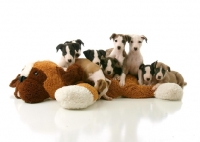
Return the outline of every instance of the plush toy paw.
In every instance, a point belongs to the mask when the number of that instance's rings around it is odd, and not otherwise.
[[[55,95],[56,100],[58,101],[63,108],[70,109],[82,109],[86,108],[94,103],[98,98],[98,93],[96,89],[90,85],[86,83],[82,83],[75,85],[65,86],[56,90]]]
[[[183,95],[183,90],[178,84],[172,83],[164,83],[160,85],[159,86],[154,93],[154,96],[157,98],[167,100],[173,100],[171,101],[181,100]]]

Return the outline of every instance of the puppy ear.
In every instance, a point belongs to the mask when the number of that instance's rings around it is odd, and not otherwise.
[[[116,67],[121,67],[119,61],[115,58],[113,59],[115,66]]]
[[[153,71],[156,67],[157,61],[153,62],[151,65],[151,69],[153,69]]]
[[[125,35],[126,42],[127,40],[128,42],[129,44],[131,40],[131,36],[127,35]]]
[[[101,92],[105,89],[106,85],[104,80],[100,79],[97,81],[97,86],[96,86],[98,91]]]
[[[92,50],[89,49],[83,52],[83,53],[87,59],[88,57],[89,59],[89,56]]]
[[[168,65],[168,70],[170,73],[171,70],[169,66]]]
[[[106,51],[102,50],[98,50],[100,54],[101,58],[102,56],[105,57],[106,55]]]
[[[140,70],[144,69],[144,64],[142,63],[139,67]]]
[[[144,41],[144,38],[147,44],[147,38],[143,35],[141,37]]]
[[[57,53],[59,49],[61,50],[67,45],[61,44],[60,44],[56,47]]]
[[[84,47],[84,43],[79,39],[77,39],[76,42],[78,42],[81,46],[81,43]]]
[[[117,34],[113,33],[110,37],[110,40],[115,38]]]
[[[105,62],[106,57],[105,59],[105,57],[101,56],[100,63],[102,66]]]

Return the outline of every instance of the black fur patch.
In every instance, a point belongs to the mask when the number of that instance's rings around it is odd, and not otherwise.
[[[83,53],[87,59],[90,59],[88,60],[93,61],[94,57],[94,50],[91,50],[89,49],[83,52]],[[98,55],[99,60],[101,60],[102,56],[103,57],[105,58],[106,54],[106,51],[102,50],[96,50]]]
[[[73,57],[75,57],[75,47],[79,44],[75,43],[69,43],[65,44],[59,44],[56,48],[58,53],[59,48],[62,52],[63,57],[64,56],[67,54],[68,54],[66,50],[67,45],[68,46],[70,53],[69,54]]]

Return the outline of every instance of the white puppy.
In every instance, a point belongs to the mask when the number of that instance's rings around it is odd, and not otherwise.
[[[140,51],[140,49],[142,45],[144,38],[147,43],[147,38],[143,35],[130,35],[131,37],[131,39],[129,43],[129,52],[125,59],[124,60],[123,68],[123,72],[121,76],[120,77],[120,86],[124,86],[125,84],[125,79],[127,74],[129,73],[139,78],[138,79],[139,84],[143,84],[142,79],[142,74],[141,70],[139,70],[140,65],[143,63],[143,57]]]

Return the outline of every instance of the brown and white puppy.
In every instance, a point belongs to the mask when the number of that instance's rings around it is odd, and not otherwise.
[[[139,68],[142,72],[142,77],[143,85],[151,85],[152,83],[152,78],[154,74],[153,68],[152,65],[149,65],[141,64]]]
[[[78,58],[77,60],[76,58],[75,64],[77,64],[81,66],[85,72],[86,73],[86,77],[85,82],[90,81],[94,82],[94,86],[99,93],[99,99],[103,96],[104,99],[108,100],[112,100],[112,98],[107,96],[106,93],[107,92],[111,82],[110,80],[106,78],[104,74],[99,65],[96,64],[87,59],[83,58]]]
[[[183,76],[179,73],[175,71],[171,71],[169,66],[161,62],[157,62],[157,61],[153,63],[152,64],[153,68],[154,66],[154,73],[153,82],[154,86],[153,86],[152,90],[156,90],[159,86],[160,85],[163,83],[175,83],[182,87],[182,88],[187,84],[184,80]]]
[[[142,84],[142,75],[141,70],[139,70],[140,65],[143,63],[143,57],[140,51],[140,49],[142,45],[143,40],[145,40],[147,43],[147,38],[143,35],[130,35],[131,39],[129,43],[129,52],[125,59],[124,60],[123,68],[123,72],[120,78],[120,86],[124,86],[125,84],[125,79],[127,74],[129,73],[137,77],[138,77],[138,81],[141,86]]]
[[[116,58],[119,62],[122,67],[123,63],[123,62],[127,54],[126,55],[125,48],[126,42],[130,42],[131,37],[129,35],[119,34],[114,33],[110,36],[110,40],[113,39],[114,47],[114,48],[107,49],[106,52],[106,57],[109,57]]]

